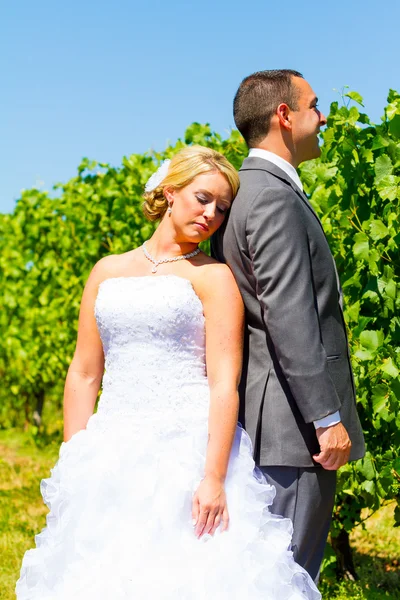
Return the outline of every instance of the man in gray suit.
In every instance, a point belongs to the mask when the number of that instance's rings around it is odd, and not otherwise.
[[[350,460],[356,460],[364,455],[364,442],[355,402],[355,393],[342,308],[342,295],[336,269],[321,223],[305,195],[296,169],[301,162],[319,156],[318,132],[327,121],[318,108],[315,93],[299,72],[287,70],[257,72],[244,79],[234,99],[234,121],[251,151],[240,169],[241,186],[224,228],[215,234],[212,243],[214,255],[229,264],[238,282],[246,308],[246,322],[244,364],[240,390],[241,402],[240,420],[252,439],[256,462],[278,491],[271,511],[290,518],[294,524],[293,547],[295,559],[317,579],[330,524],[336,485],[336,470]]]

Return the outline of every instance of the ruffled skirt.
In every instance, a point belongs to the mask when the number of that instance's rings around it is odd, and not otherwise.
[[[42,480],[41,491],[49,510],[46,527],[36,538],[36,547],[25,554],[16,590],[18,600],[233,600],[318,600],[321,596],[308,574],[294,562],[290,547],[292,532],[291,521],[270,513],[268,507],[273,501],[275,490],[255,468],[250,440],[242,428],[237,428],[225,486],[230,518],[229,531],[198,539],[194,536],[191,513],[192,497],[203,475],[207,442],[206,424],[181,429],[133,426],[130,418],[118,419],[104,427],[98,415],[91,418],[87,429],[79,432],[61,446],[59,459],[49,479]]]

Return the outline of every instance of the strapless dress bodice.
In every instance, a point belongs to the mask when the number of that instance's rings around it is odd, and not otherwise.
[[[101,417],[131,416],[147,420],[168,422],[169,417],[173,418],[174,423],[181,422],[207,418],[209,398],[205,358],[205,323],[202,304],[189,280],[175,275],[153,276],[140,277],[119,277],[107,279],[100,284],[95,306],[95,315],[105,354],[105,371],[96,422]]]

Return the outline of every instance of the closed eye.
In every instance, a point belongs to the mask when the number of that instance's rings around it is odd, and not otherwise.
[[[201,205],[206,205],[213,201],[213,199],[209,198],[210,199],[197,195],[196,196],[196,197],[198,201]],[[217,211],[221,214],[225,214],[227,211],[229,207],[227,205],[219,206],[217,204]]]

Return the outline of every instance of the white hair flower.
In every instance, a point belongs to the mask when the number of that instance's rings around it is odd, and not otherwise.
[[[166,158],[160,166],[155,173],[152,174],[145,185],[145,192],[147,193],[151,192],[158,187],[165,178],[167,174],[171,160]]]

